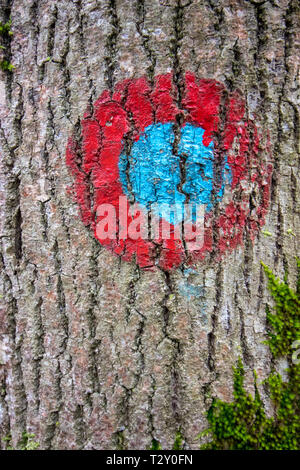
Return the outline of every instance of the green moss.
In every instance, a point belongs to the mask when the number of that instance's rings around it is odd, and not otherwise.
[[[7,434],[7,435],[2,438],[2,441],[5,445],[5,450],[13,450],[13,447],[11,445],[11,439],[12,437],[10,433]]]
[[[116,442],[116,446],[117,450],[124,450],[125,446],[125,440],[124,431],[118,431],[115,435]]]
[[[4,24],[0,22],[0,34],[3,35],[9,35],[11,36],[13,34],[11,30],[10,29],[12,23],[11,19],[6,23]]]
[[[5,60],[0,61],[0,68],[4,71],[9,71],[9,72],[13,71],[14,67],[10,62],[4,59]]]
[[[162,448],[159,442],[160,441],[158,441],[155,439],[153,439],[152,442],[152,444],[150,448],[148,449],[151,450],[162,450]]]
[[[34,450],[38,449],[39,445],[39,443],[34,440],[36,434],[24,432],[22,434],[22,439],[20,445],[19,450]]]
[[[267,317],[267,322],[271,328],[267,342],[274,357],[287,356],[292,354],[292,344],[295,340],[300,339],[300,304],[299,289],[293,291],[286,282],[280,282],[268,267],[262,263],[265,272],[268,278],[268,288],[275,302],[275,306],[272,313],[268,305],[266,309]],[[300,269],[300,260],[297,259],[298,272]]]
[[[11,26],[11,18],[8,22],[4,23],[0,23],[0,35],[4,41],[4,42],[8,42],[10,37],[13,34],[10,28]],[[0,67],[3,71],[7,71],[11,72],[15,68],[5,56],[0,62]],[[1,49],[5,50],[5,46],[4,45],[0,45]]]
[[[173,450],[182,450],[183,448],[183,437],[180,431],[177,431],[175,437],[174,443],[172,449]],[[162,448],[160,442],[155,439],[153,439],[152,442],[152,444],[149,450],[162,450]]]
[[[183,437],[180,431],[177,431],[174,442],[173,446],[173,450],[182,450],[183,446]]]
[[[287,372],[287,381],[283,381],[282,377],[276,371],[272,371],[266,382],[274,407],[274,417],[267,418],[264,406],[260,397],[256,381],[256,376],[254,372],[255,397],[247,393],[244,388],[244,370],[240,358],[234,372],[233,401],[229,403],[215,399],[207,415],[209,427],[201,436],[205,435],[210,436],[210,441],[201,448],[206,449],[221,450],[226,449],[233,450],[237,449],[250,450],[256,449],[263,450],[300,450],[300,405],[299,401],[300,365],[292,362]],[[296,292],[289,287],[286,280],[282,283],[277,279],[269,268],[263,264],[264,270],[268,280],[268,287],[275,304],[271,310],[268,305],[266,309],[267,321],[270,329],[267,342],[274,358],[285,356],[292,357],[294,341],[300,338],[299,322],[300,318],[300,278],[299,274]],[[297,258],[298,274],[300,270],[300,260]]]
[[[36,435],[32,433],[22,432],[22,437],[17,448],[12,447],[11,442],[11,434],[9,434],[3,438],[2,439],[2,440],[5,444],[5,449],[8,450],[35,450],[39,448],[39,443],[34,440],[35,436]]]

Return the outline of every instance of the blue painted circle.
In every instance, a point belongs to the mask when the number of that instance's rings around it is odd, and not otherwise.
[[[175,220],[173,213],[163,208],[162,204],[175,205],[180,208],[186,202],[206,205],[205,211],[210,211],[212,207],[212,195],[214,180],[214,145],[212,141],[207,147],[202,142],[204,132],[203,128],[187,124],[181,128],[181,134],[177,149],[176,155],[174,155],[173,148],[175,137],[172,123],[163,124],[159,123],[149,125],[133,145],[129,156],[124,152],[120,155],[119,164],[120,178],[123,190],[129,200],[134,197],[135,201],[148,210],[156,203],[160,206],[159,215],[171,223],[177,223],[182,220],[181,211],[176,210]],[[223,167],[221,184],[217,196],[219,200],[223,197],[225,184],[231,182],[231,170],[226,160]]]

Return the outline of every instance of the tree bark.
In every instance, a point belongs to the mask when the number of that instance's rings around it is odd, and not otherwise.
[[[240,0],[73,0],[1,0],[1,22],[12,19],[12,36],[6,52],[15,68],[12,73],[0,72],[1,211],[0,228],[1,245],[0,390],[0,437],[12,434],[12,445],[17,446],[24,430],[34,433],[41,449],[146,449],[155,438],[166,449],[171,448],[177,431],[181,431],[187,449],[198,449],[197,434],[207,426],[205,415],[214,396],[228,400],[232,398],[232,367],[240,355],[245,366],[247,388],[253,392],[252,369],[256,369],[260,382],[267,376],[271,366],[268,348],[263,343],[266,330],[265,305],[269,297],[260,261],[264,262],[281,278],[286,271],[291,285],[296,283],[295,257],[298,247],[299,221],[299,111],[297,107],[299,95],[299,8],[297,0],[252,1]],[[263,133],[269,132],[272,157],[274,162],[270,203],[265,223],[269,236],[260,231],[253,243],[246,235],[243,244],[220,260],[210,257],[199,263],[192,274],[178,268],[168,274],[159,269],[148,271],[120,259],[101,246],[79,218],[77,205],[67,189],[74,182],[65,162],[66,142],[82,118],[87,106],[121,80],[147,76],[151,82],[156,75],[171,72],[180,77],[187,71],[224,83],[229,90],[240,89],[246,99],[247,113]],[[272,409],[267,395],[262,389],[263,399],[270,413]],[[189,298],[184,294],[190,286],[193,291]]]

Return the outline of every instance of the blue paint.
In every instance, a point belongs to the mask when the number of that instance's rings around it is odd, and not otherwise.
[[[179,290],[182,295],[190,300],[192,297],[196,299],[204,299],[205,297],[205,291],[203,287],[192,284],[185,280],[186,281],[181,281],[179,285]]]
[[[189,301],[193,301],[193,305],[197,304],[198,306],[200,317],[203,323],[203,324],[207,324],[208,320],[205,310],[206,308],[206,291],[204,286],[195,283],[195,278],[192,277],[200,274],[195,269],[189,268],[185,268],[183,271],[183,276],[182,280],[178,283],[178,287],[179,293]]]
[[[180,283],[179,284],[179,290],[182,295],[188,298],[192,298],[191,297],[203,299],[205,298],[205,290],[203,286],[196,285],[191,282],[189,278],[193,275],[198,275],[197,271],[191,268],[187,268],[183,270],[184,277]]]
[[[178,147],[178,155],[173,154],[174,135],[173,123],[163,124],[159,123],[148,126],[137,142],[133,144],[129,158],[124,152],[120,155],[119,166],[120,178],[123,190],[130,200],[133,194],[135,201],[149,210],[151,205],[156,204],[176,205],[178,210],[173,214],[163,208],[159,209],[159,215],[171,223],[179,223],[183,218],[183,204],[187,202],[206,205],[206,211],[210,211],[212,207],[212,195],[214,179],[213,161],[214,157],[214,145],[212,141],[206,148],[202,141],[204,132],[202,128],[187,124],[181,129],[181,137]],[[225,184],[231,182],[231,171],[226,159],[222,174],[222,183],[217,195],[220,200],[223,196]],[[182,179],[182,170],[180,166],[180,158],[184,161],[185,177],[185,183],[180,187]]]

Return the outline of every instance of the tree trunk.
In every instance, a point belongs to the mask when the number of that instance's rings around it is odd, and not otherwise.
[[[297,0],[258,1],[234,0],[59,0],[1,0],[1,20],[4,24],[11,17],[13,34],[4,49],[14,67],[13,71],[0,71],[1,147],[1,250],[2,304],[0,322],[0,437],[12,436],[12,445],[16,447],[24,431],[34,433],[41,449],[147,449],[154,438],[166,449],[171,448],[177,431],[181,432],[187,449],[198,449],[197,434],[207,427],[206,414],[213,397],[230,400],[232,396],[232,367],[240,355],[246,368],[246,385],[253,392],[252,369],[256,369],[260,382],[267,376],[271,365],[268,348],[263,343],[266,330],[265,304],[269,299],[260,260],[282,278],[286,271],[292,286],[296,280],[295,261],[299,224],[298,175],[299,169],[299,112],[297,108],[299,63],[299,10]],[[269,205],[264,226],[253,240],[245,231],[243,243],[220,258],[212,254],[198,261],[195,269],[143,269],[134,260],[128,262],[113,254],[99,243],[82,221],[72,191],[74,177],[67,167],[65,157],[68,140],[80,123],[87,108],[106,90],[112,91],[119,81],[146,76],[152,84],[155,76],[173,71],[177,87],[188,70],[199,78],[212,79],[224,84],[229,93],[238,88],[245,99],[247,117],[253,119],[263,138],[269,137],[273,168]],[[268,396],[263,393],[263,399],[271,413]]]

